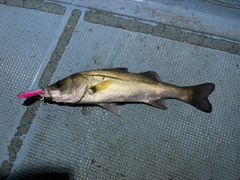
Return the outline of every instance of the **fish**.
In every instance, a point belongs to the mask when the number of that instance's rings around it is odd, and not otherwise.
[[[166,99],[177,99],[187,103],[204,112],[208,113],[212,112],[212,106],[208,99],[209,96],[213,91],[216,85],[212,83],[206,83],[198,85],[184,87],[162,82],[159,76],[156,72],[152,71],[137,73],[130,73],[127,68],[112,68],[110,69],[101,69],[81,72],[73,74],[48,86],[43,89],[43,97],[51,101],[74,104],[91,105],[97,105],[115,114],[120,115],[117,105],[119,103],[144,103],[164,110],[168,109],[165,103]]]

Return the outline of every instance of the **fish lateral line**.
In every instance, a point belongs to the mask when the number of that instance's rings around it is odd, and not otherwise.
[[[84,76],[84,77],[89,76],[94,78],[95,77],[101,77],[104,81],[104,78],[108,78],[118,80],[124,80],[124,78],[122,78],[113,76],[98,74],[86,74],[88,75],[84,74],[80,74]]]

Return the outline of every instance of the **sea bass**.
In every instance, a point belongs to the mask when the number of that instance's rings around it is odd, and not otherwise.
[[[80,72],[80,73],[73,74],[47,87],[43,91],[43,97],[56,102],[80,104],[89,104],[98,105],[118,115],[120,114],[117,107],[117,103],[122,102],[136,102],[145,103],[164,110],[167,109],[165,102],[166,99],[178,99],[191,105],[202,111],[209,113],[212,111],[212,107],[207,97],[211,94],[215,87],[214,83],[207,83],[194,86],[182,87],[161,82],[160,78],[156,72],[150,71],[139,73],[132,73],[128,72],[127,68],[115,68],[113,69],[104,69]]]

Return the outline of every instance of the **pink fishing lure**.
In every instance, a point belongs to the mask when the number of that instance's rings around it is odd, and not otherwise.
[[[30,91],[26,92],[23,92],[18,95],[19,96],[17,97],[22,99],[31,97],[41,95],[43,94],[43,90],[41,89],[39,90]]]

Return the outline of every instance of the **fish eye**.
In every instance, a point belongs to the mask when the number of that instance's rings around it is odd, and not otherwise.
[[[56,83],[57,88],[60,88],[61,87],[61,83],[59,82]]]

